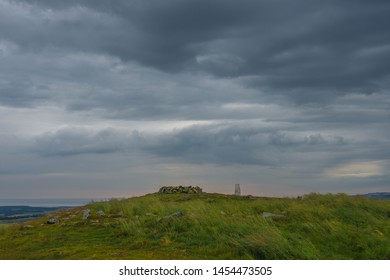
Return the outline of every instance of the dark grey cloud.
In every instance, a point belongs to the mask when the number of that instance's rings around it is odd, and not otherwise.
[[[38,153],[45,156],[70,156],[82,154],[104,154],[124,151],[128,147],[130,143],[126,143],[125,139],[131,139],[118,132],[108,129],[97,132],[89,131],[85,129],[75,128],[68,128],[52,133],[46,133],[40,136],[36,139],[35,148]]]
[[[246,77],[246,84],[260,89],[272,95],[281,95],[299,103],[327,101],[337,96],[353,93],[370,94],[381,90],[377,83],[389,80],[389,70],[387,64],[390,54],[388,31],[390,4],[385,1],[305,1],[294,2],[283,0],[271,1],[181,1],[116,1],[114,5],[105,1],[28,1],[30,18],[24,22],[5,22],[3,29],[6,38],[24,46],[39,48],[53,46],[88,52],[98,52],[116,56],[126,61],[133,61],[165,71],[204,71],[220,77]],[[27,25],[29,19],[34,25]],[[17,28],[19,32],[9,32]]]

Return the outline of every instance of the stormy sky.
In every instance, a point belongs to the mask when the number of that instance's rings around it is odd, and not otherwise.
[[[329,193],[345,192],[351,194],[390,190],[390,2],[386,0],[295,0],[163,0],[66,0],[0,0],[0,198],[57,197],[109,197],[138,195],[156,191],[163,185],[198,185],[208,192],[233,193],[235,183],[240,183],[244,194],[279,196],[299,195],[310,192]]]

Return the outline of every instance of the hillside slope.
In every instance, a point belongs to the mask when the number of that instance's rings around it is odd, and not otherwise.
[[[327,195],[309,194],[300,199],[292,198],[273,198],[241,197],[217,194],[151,194],[127,199],[92,203],[82,207],[55,213],[50,216],[15,225],[0,225],[0,259],[390,259],[390,201],[378,201],[363,197],[352,197],[345,195]]]

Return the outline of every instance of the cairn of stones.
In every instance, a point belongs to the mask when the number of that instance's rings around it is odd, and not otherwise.
[[[199,194],[203,192],[201,188],[197,186],[196,187],[190,186],[183,186],[179,185],[181,186],[164,186],[159,189],[159,193],[168,194],[182,193],[189,194]]]

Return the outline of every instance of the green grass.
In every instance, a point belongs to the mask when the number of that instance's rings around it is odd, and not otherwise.
[[[289,198],[264,198],[248,199],[244,197],[216,194],[189,195],[179,194],[150,194],[144,196],[121,200],[113,200],[106,202],[95,202],[80,208],[54,214],[60,217],[60,222],[53,225],[46,224],[47,217],[17,225],[0,225],[0,259],[390,259],[390,201],[378,201],[363,197],[351,197],[343,194],[333,195],[308,194],[301,199]],[[82,209],[91,209],[91,216],[86,220],[82,219]],[[263,212],[278,214],[284,216],[263,218]],[[182,212],[184,216],[169,216],[177,212]],[[104,217],[97,214],[99,210],[105,211]]]

